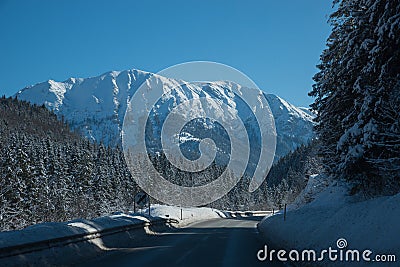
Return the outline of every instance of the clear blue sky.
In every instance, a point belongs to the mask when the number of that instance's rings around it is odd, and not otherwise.
[[[267,92],[276,94],[297,105],[306,106],[313,100],[306,95],[311,88],[313,75],[317,72],[316,66],[330,31],[327,18],[332,11],[332,2],[328,0],[272,0],[246,1],[220,0],[100,1],[64,0],[24,1],[0,0],[0,95],[12,95],[25,86],[51,79],[62,81],[70,77],[86,77],[95,76],[111,70],[139,69],[154,72],[178,63],[195,60],[214,61],[227,64],[244,72],[261,88]]]

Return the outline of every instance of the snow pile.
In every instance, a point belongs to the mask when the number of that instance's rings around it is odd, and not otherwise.
[[[360,262],[330,261],[324,256],[324,262],[319,262],[319,266],[347,266],[352,265],[361,266],[365,263],[361,256],[361,252],[365,250],[373,251],[369,258],[374,261],[376,255],[396,255],[397,263],[368,262],[368,266],[393,266],[397,266],[400,259],[400,230],[398,226],[400,222],[400,194],[393,196],[376,198],[362,201],[360,196],[349,196],[349,190],[348,185],[344,183],[331,181],[321,182],[319,177],[315,176],[310,179],[309,184],[303,194],[297,199],[293,205],[289,206],[285,222],[282,212],[263,219],[258,228],[265,238],[266,244],[271,245],[278,249],[284,249],[288,251],[295,249],[300,251],[304,249],[314,249],[317,253],[317,259],[321,250],[330,248],[338,250],[337,241],[342,238],[348,242],[344,250],[360,250],[360,255]],[[318,262],[313,262],[313,266],[318,266]]]

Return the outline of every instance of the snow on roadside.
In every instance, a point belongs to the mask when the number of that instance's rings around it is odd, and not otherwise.
[[[186,226],[194,222],[211,219],[224,217],[222,212],[218,210],[210,208],[181,208],[180,207],[163,205],[156,204],[151,206],[151,216],[156,216],[156,217],[176,219],[179,223],[176,227],[181,227]],[[142,210],[143,214],[148,214],[148,209]],[[182,209],[182,219],[181,216],[181,209]]]
[[[395,255],[397,263],[367,262],[368,266],[399,266],[400,258],[400,194],[392,196],[380,197],[363,201],[360,196],[349,196],[349,185],[340,182],[327,180],[322,176],[311,176],[306,188],[289,208],[284,222],[282,212],[265,218],[258,226],[265,239],[266,243],[277,249],[284,249],[288,252],[293,249],[300,251],[304,249],[314,249],[317,253],[317,259],[323,249],[331,248],[338,250],[337,239],[344,238],[347,242],[347,247],[343,248],[344,253],[348,250],[360,250],[360,262],[330,261],[326,254],[324,263],[319,262],[319,266],[362,266],[367,263],[362,259],[362,252],[367,249],[373,252],[368,258],[374,260],[377,254]],[[313,262],[312,266],[318,266],[318,262]]]
[[[149,222],[149,219],[140,215],[131,215],[120,213],[118,214],[96,218],[92,220],[78,219],[67,222],[50,222],[33,225],[21,230],[0,232],[0,249],[6,247],[36,242],[80,234],[88,233],[92,233],[97,231],[115,227],[136,224],[140,224],[144,222]]]
[[[155,227],[145,227],[145,222],[151,222],[166,218],[178,219],[179,224],[172,224],[176,227],[183,227],[193,222],[215,218],[219,218],[218,213],[219,211],[207,208],[186,208],[182,209],[182,220],[180,219],[181,211],[180,207],[174,207],[158,205],[151,206],[151,217],[148,216],[148,210],[143,210],[139,212],[126,214],[121,212],[116,212],[111,215],[97,218],[91,220],[79,219],[67,222],[40,223],[21,230],[0,232],[0,266],[73,266],[83,260],[95,257],[100,251],[112,250],[121,246],[131,246],[133,242],[137,242],[152,235],[156,234],[164,229],[163,223]],[[81,237],[103,230],[109,233],[113,233],[119,226],[126,230],[109,235],[106,234],[100,237],[96,234],[91,236],[92,237],[83,243]]]
[[[42,223],[30,226],[24,229],[14,231],[0,232],[0,249],[6,247],[35,242],[74,235],[84,233],[92,233],[97,231],[125,225],[139,224],[153,220],[147,216],[149,210],[142,210],[141,212],[126,214],[118,212],[112,215],[96,218],[92,220],[78,219],[67,222],[60,222]],[[151,205],[151,215],[154,219],[158,217],[175,219],[179,222],[178,227],[182,227],[196,221],[205,220],[215,218],[221,218],[221,212],[217,210],[208,208],[183,208],[182,217],[181,221],[180,208],[162,205]]]

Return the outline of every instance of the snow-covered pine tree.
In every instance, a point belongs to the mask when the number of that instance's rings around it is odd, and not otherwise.
[[[400,136],[399,121],[400,99],[399,95],[400,81],[400,1],[376,0],[335,0],[338,9],[330,17],[330,22],[333,27],[332,32],[328,39],[327,48],[321,55],[321,64],[317,67],[321,70],[314,77],[315,83],[310,95],[316,98],[311,107],[318,113],[316,120],[317,124],[316,130],[322,143],[321,152],[324,157],[325,170],[331,175],[338,178],[345,177],[355,182],[357,188],[364,188],[373,193],[393,193],[399,191],[400,177]]]

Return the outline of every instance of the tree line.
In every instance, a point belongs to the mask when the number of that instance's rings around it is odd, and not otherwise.
[[[129,209],[132,205],[134,194],[138,189],[125,164],[122,152],[117,148],[115,149],[91,142],[70,131],[68,125],[61,121],[43,106],[36,106],[16,99],[1,97],[0,102],[0,230],[7,230],[18,229],[33,224],[48,221],[64,221],[76,218],[91,218],[116,211]]]
[[[67,124],[43,106],[32,105],[26,102],[11,98],[1,97],[0,103],[0,230],[18,229],[41,222],[64,221],[79,218],[91,218],[109,214],[118,211],[128,211],[133,209],[134,194],[140,190],[128,169],[120,147],[113,148],[94,143],[73,132]],[[235,210],[267,209],[278,208],[294,199],[307,182],[304,178],[307,173],[315,173],[319,167],[318,158],[315,154],[316,142],[301,146],[278,161],[272,168],[267,178],[257,191],[248,193],[249,177],[243,177],[235,187],[224,197],[208,205],[215,208]],[[182,186],[196,186],[208,183],[221,175],[226,168],[214,163],[199,175],[183,172],[172,166],[164,156],[147,155],[152,161],[155,168],[169,181]],[[158,203],[155,199],[151,203]]]

